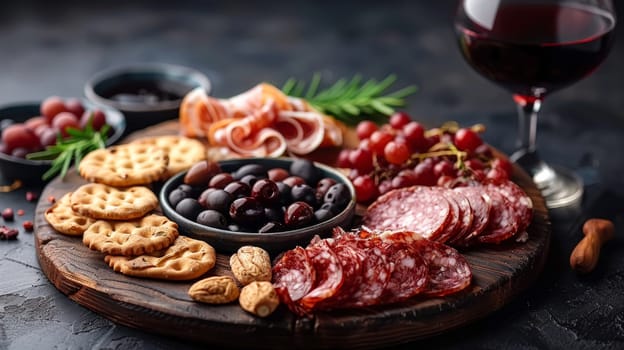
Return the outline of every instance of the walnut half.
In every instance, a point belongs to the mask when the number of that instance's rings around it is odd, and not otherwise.
[[[261,317],[265,317],[271,314],[276,309],[279,304],[279,299],[271,283],[266,281],[255,281],[242,288],[239,298],[239,303],[244,310],[248,312]]]
[[[246,285],[254,281],[271,281],[272,276],[271,269],[271,263],[269,255],[265,250],[259,247],[251,246],[242,246],[230,259],[230,266],[233,273],[236,278],[242,285]]]
[[[233,278],[226,276],[213,276],[201,280],[193,284],[190,288],[188,292],[189,295],[193,300],[205,303],[216,304],[223,304],[231,302],[237,299],[239,296],[240,291]]]

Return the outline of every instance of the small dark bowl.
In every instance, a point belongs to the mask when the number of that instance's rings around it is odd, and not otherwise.
[[[193,69],[177,65],[154,63],[146,63],[114,68],[98,73],[85,83],[84,92],[86,97],[94,103],[111,107],[119,110],[125,115],[127,122],[127,132],[131,132],[168,120],[178,118],[180,105],[184,96],[194,88],[201,87],[209,94],[211,90],[210,80],[202,73]]]
[[[182,184],[186,172],[179,173],[167,181],[162,188],[159,195],[160,205],[165,215],[178,224],[182,233],[197,239],[203,240],[214,246],[219,252],[232,252],[245,245],[252,245],[261,247],[272,253],[276,253],[293,248],[297,245],[307,245],[314,235],[328,236],[334,227],[338,226],[348,229],[354,217],[356,205],[355,196],[355,191],[349,179],[333,168],[321,164],[315,163],[321,170],[322,177],[331,177],[339,183],[346,184],[351,194],[351,200],[344,210],[331,219],[311,226],[292,230],[270,233],[253,233],[237,232],[215,228],[199,224],[178,214],[169,203],[168,194]],[[269,169],[278,167],[288,169],[293,160],[286,158],[253,158],[247,159],[226,160],[219,163],[223,171],[231,172],[246,164],[261,164]]]
[[[30,160],[16,157],[0,152],[0,170],[5,180],[10,181],[18,179],[29,184],[39,184],[43,182],[42,175],[49,169],[52,162],[51,160]],[[27,102],[23,103],[18,103],[2,106],[0,106],[0,120],[5,119],[11,119],[17,122],[24,122],[33,117],[40,115],[40,102]],[[111,145],[120,139],[124,132],[126,127],[126,121],[122,113],[112,108],[103,106],[97,106],[83,99],[83,105],[88,109],[100,108],[105,114],[107,123],[112,127],[113,134],[108,137],[106,144]]]

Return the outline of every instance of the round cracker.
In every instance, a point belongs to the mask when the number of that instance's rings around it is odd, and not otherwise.
[[[106,254],[116,255],[133,256],[154,252],[169,247],[179,235],[177,224],[163,216],[157,215],[149,215],[138,220],[132,221],[113,221],[99,220],[92,224],[83,234],[83,243],[91,249],[99,251]]]
[[[109,264],[115,271],[127,275],[138,277],[169,280],[189,280],[199,278],[213,268],[216,262],[216,253],[213,247],[203,241],[193,239],[180,235],[170,247],[163,251],[148,255],[144,255],[132,258],[109,255],[105,256],[105,262]]]
[[[47,222],[57,231],[63,234],[74,236],[80,236],[89,226],[95,222],[95,220],[89,217],[84,216],[74,211],[71,206],[70,197],[72,193],[68,192],[64,196],[45,211],[44,216]]]
[[[159,136],[143,138],[134,141],[133,143],[152,145],[162,149],[167,154],[169,162],[165,173],[162,178],[168,178],[180,172],[188,169],[193,165],[198,162],[206,159],[206,148],[200,141],[182,136],[174,135],[169,135],[165,136]]]
[[[79,165],[79,171],[82,177],[89,181],[119,187],[124,187],[136,185],[144,185],[159,180],[167,169],[168,159],[166,153],[161,149],[155,146],[146,144],[132,143],[92,151],[83,158]]]
[[[72,209],[81,214],[95,219],[122,220],[128,220],[141,217],[153,210],[158,206],[158,200],[154,193],[148,188],[144,186],[136,186],[124,188],[117,188],[102,184],[92,183],[81,186],[71,195],[70,200]]]

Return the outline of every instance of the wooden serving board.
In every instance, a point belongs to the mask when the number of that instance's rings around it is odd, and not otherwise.
[[[50,205],[46,199],[50,196],[57,198],[85,183],[74,171],[63,181],[55,179],[45,189],[37,206],[35,222],[36,249],[42,270],[56,287],[74,301],[120,324],[148,331],[225,347],[281,349],[306,348],[371,348],[394,345],[428,337],[482,318],[500,308],[533,283],[541,271],[547,256],[551,232],[548,214],[543,198],[527,174],[516,167],[514,179],[530,196],[534,204],[534,219],[528,230],[530,238],[526,243],[510,243],[499,246],[488,246],[463,252],[471,266],[474,275],[471,287],[458,294],[442,298],[415,298],[403,303],[350,310],[341,310],[317,313],[314,318],[297,318],[283,306],[267,318],[263,319],[244,312],[236,303],[217,306],[201,304],[192,301],[186,292],[193,282],[168,282],[127,277],[115,272],[105,264],[103,254],[90,250],[82,244],[81,238],[65,236],[56,232],[46,221],[43,214]],[[173,133],[177,128],[175,124],[167,123],[147,130],[131,137]],[[208,275],[231,275],[228,265],[229,256],[219,255],[216,267]]]

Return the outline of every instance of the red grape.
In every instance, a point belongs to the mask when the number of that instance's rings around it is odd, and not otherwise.
[[[391,141],[386,144],[384,151],[384,155],[387,161],[393,164],[397,164],[397,165],[405,163],[408,159],[410,155],[409,150],[406,144],[401,142]]]
[[[65,103],[66,111],[73,113],[77,118],[81,117],[84,113],[85,109],[80,99],[76,98],[69,98]]]
[[[448,160],[441,160],[441,161],[435,164],[433,168],[434,175],[439,178],[439,177],[444,176],[449,176],[453,174],[455,172],[453,163]]]
[[[43,126],[47,126],[47,122],[45,118],[46,117],[39,116],[30,118],[24,122],[25,126],[31,130],[35,132],[36,132],[37,128]]]
[[[29,151],[27,148],[21,147],[20,147],[13,149],[13,150],[11,154],[12,156],[20,158],[25,158]]]
[[[52,96],[45,99],[41,104],[40,109],[41,115],[45,117],[48,123],[48,124],[52,124],[53,119],[60,113],[67,111],[65,104],[61,98],[56,96]]]
[[[439,177],[437,181],[437,185],[440,186],[447,187],[451,187],[455,178],[452,176],[446,175],[442,175],[444,176]]]
[[[353,167],[361,173],[366,173],[372,171],[374,166],[373,163],[373,155],[371,151],[366,149],[359,148],[350,152],[349,160]]]
[[[494,169],[499,169],[503,171],[506,175],[506,177],[510,177],[511,176],[513,172],[513,168],[512,164],[508,159],[502,158],[494,158],[496,159],[492,160],[491,167]]]
[[[66,112],[61,112],[55,117],[53,121],[52,126],[61,132],[64,137],[68,136],[68,131],[67,133],[68,128],[75,128],[77,129],[81,127],[76,117],[72,113]]]
[[[508,174],[504,173],[506,172],[500,168],[492,168],[487,172],[486,177],[487,179],[492,180],[496,182],[500,182],[508,179]]]
[[[413,179],[409,178],[405,176],[397,176],[392,179],[392,188],[395,189],[408,187],[413,185],[416,183],[413,183]]]
[[[399,130],[401,129],[411,121],[411,117],[407,114],[403,112],[398,112],[393,114],[390,118],[389,123],[394,129]]]
[[[357,176],[353,181],[353,183],[356,193],[356,197],[358,202],[362,203],[366,203],[370,201],[377,196],[377,189],[375,185],[374,180],[368,175]]]
[[[371,134],[370,139],[370,147],[373,152],[377,154],[384,154],[385,147],[388,143],[394,139],[393,135],[385,131],[377,130]]]
[[[349,168],[351,167],[351,163],[349,159],[349,156],[351,152],[352,151],[348,149],[344,149],[339,152],[336,163],[336,165],[341,168]]]
[[[391,180],[384,180],[379,184],[378,189],[380,194],[384,194],[392,190],[393,189]]]
[[[417,122],[413,121],[403,126],[403,133],[404,137],[408,143],[411,148],[416,151],[426,151],[427,145],[425,138],[425,130],[423,126]]]
[[[103,126],[106,122],[105,114],[99,109],[93,110],[84,112],[80,120],[80,128],[84,129],[91,119],[91,124],[94,130],[99,131]]]
[[[484,167],[483,163],[478,159],[474,158],[473,158],[465,161],[464,163],[466,167],[474,171],[475,170],[482,170]]]
[[[458,149],[465,151],[475,151],[483,142],[478,134],[474,131],[468,128],[460,128],[455,134],[454,138],[454,142]]]
[[[40,144],[44,147],[49,146],[56,144],[57,138],[57,132],[54,128],[46,127],[39,135]]]
[[[433,171],[433,161],[430,159],[426,159],[416,165],[414,169],[415,174],[417,179],[417,184],[422,185],[432,186],[436,184],[437,179]]]
[[[361,122],[356,126],[356,133],[359,139],[361,140],[368,139],[371,135],[374,132],[378,130],[378,125],[373,122],[369,120],[365,120]]]
[[[2,140],[6,147],[6,153],[12,153],[14,149],[20,148],[24,148],[30,150],[35,150],[40,148],[39,140],[33,131],[28,128],[23,124],[12,124],[4,129],[2,133]]]

